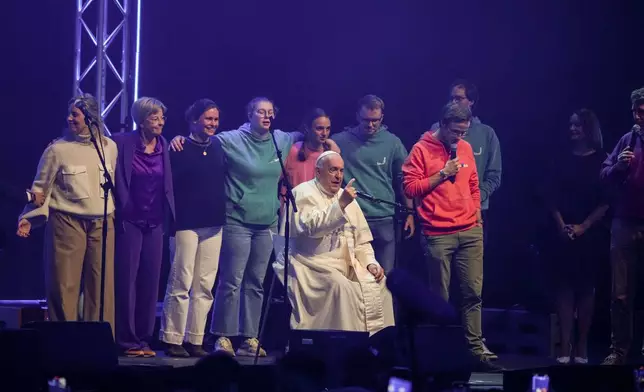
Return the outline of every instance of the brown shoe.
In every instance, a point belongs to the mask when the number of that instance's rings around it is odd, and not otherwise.
[[[146,358],[149,358],[156,357],[156,352],[152,350],[148,347],[145,347],[141,349],[143,355],[142,356]]]
[[[131,358],[138,357],[144,357],[144,351],[138,348],[132,348],[124,351],[124,355]]]

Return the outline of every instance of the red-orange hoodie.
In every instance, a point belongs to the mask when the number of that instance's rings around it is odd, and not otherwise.
[[[455,183],[446,180],[430,191],[429,178],[443,169],[450,156],[450,150],[430,132],[426,132],[414,146],[402,168],[404,191],[407,197],[415,199],[424,235],[432,235],[449,234],[467,230],[477,225],[477,210],[480,210],[480,197],[479,184],[473,152],[470,144],[461,139],[457,144],[457,156],[460,162],[465,165],[455,177]]]

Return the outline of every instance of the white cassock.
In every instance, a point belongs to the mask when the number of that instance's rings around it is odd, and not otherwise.
[[[342,212],[338,200],[343,190],[334,195],[329,195],[315,179],[298,185],[293,191],[298,210],[290,219],[290,259],[288,296],[293,309],[290,328],[297,329],[363,331],[373,334],[386,327],[394,325],[392,298],[385,284],[385,278],[379,284],[367,269],[368,264],[377,264],[371,244],[372,237],[369,227],[357,202],[352,202]],[[283,284],[283,257],[278,257],[273,267]]]

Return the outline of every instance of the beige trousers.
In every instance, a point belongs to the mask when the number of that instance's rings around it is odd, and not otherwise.
[[[78,307],[82,278],[83,294],[83,316],[85,321],[99,321],[100,307],[101,260],[103,219],[87,219],[51,210],[45,233],[45,254],[46,286],[49,318],[53,321],[76,321],[78,317]],[[113,216],[109,215],[108,220],[104,298],[104,321],[109,322],[114,332],[114,225]]]

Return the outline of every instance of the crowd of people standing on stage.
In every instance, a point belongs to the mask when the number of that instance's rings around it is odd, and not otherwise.
[[[214,101],[198,99],[184,112],[188,133],[169,142],[163,137],[167,108],[160,100],[147,97],[136,100],[131,111],[137,130],[106,136],[95,99],[85,94],[70,100],[67,131],[43,152],[32,187],[26,194],[29,201],[19,219],[18,236],[27,237],[33,227],[45,225],[46,290],[50,320],[71,321],[79,319],[79,294],[83,291],[83,320],[99,320],[101,275],[105,275],[103,319],[112,325],[116,344],[129,357],[156,356],[151,348],[165,237],[170,237],[171,263],[165,294],[159,339],[167,344],[166,353],[174,357],[205,356],[204,342],[208,313],[215,350],[233,355],[267,355],[257,338],[263,302],[263,286],[288,191],[285,182],[293,186],[296,200],[309,205],[292,218],[297,236],[315,238],[313,249],[296,246],[307,273],[297,272],[308,289],[288,297],[306,321],[292,319],[292,325],[341,326],[373,333],[391,323],[387,315],[392,305],[382,281],[396,266],[398,224],[407,238],[419,231],[432,291],[449,301],[452,270],[458,279],[459,308],[469,349],[484,364],[498,358],[486,345],[481,326],[484,241],[489,234],[484,223],[492,196],[501,184],[502,165],[500,143],[493,129],[472,113],[479,99],[477,87],[464,79],[453,82],[439,121],[420,137],[409,153],[399,138],[384,124],[385,102],[372,94],[357,101],[356,126],[331,134],[332,119],[322,108],[307,115],[299,132],[284,132],[272,128],[277,109],[269,98],[253,98],[246,107],[247,121],[237,129],[219,133],[220,109]],[[599,122],[590,110],[580,109],[570,116],[570,149],[555,166],[548,202],[563,245],[558,271],[556,308],[561,324],[562,349],[557,359],[561,363],[587,363],[587,341],[593,309],[595,281],[605,221],[610,205],[614,205],[611,247],[613,282],[613,347],[605,363],[622,363],[627,354],[632,332],[633,269],[640,258],[644,213],[638,201],[643,196],[641,134],[634,131],[624,136],[610,156],[605,154]],[[322,290],[316,278],[329,273],[325,284],[342,282],[356,299],[345,306],[356,311],[328,312],[328,301],[311,301]],[[320,260],[346,262],[360,277],[315,268]],[[634,122],[644,126],[644,88],[631,94]],[[114,180],[114,188],[104,203],[104,166]],[[102,230],[107,225],[105,271],[101,267]],[[390,203],[379,203],[357,198],[357,190]],[[285,152],[285,180],[276,150]],[[373,297],[377,296],[381,315],[371,314]],[[576,341],[571,338],[575,313],[579,324]],[[339,323],[333,317],[355,317],[357,322]],[[397,215],[396,200],[408,209],[402,216]]]

